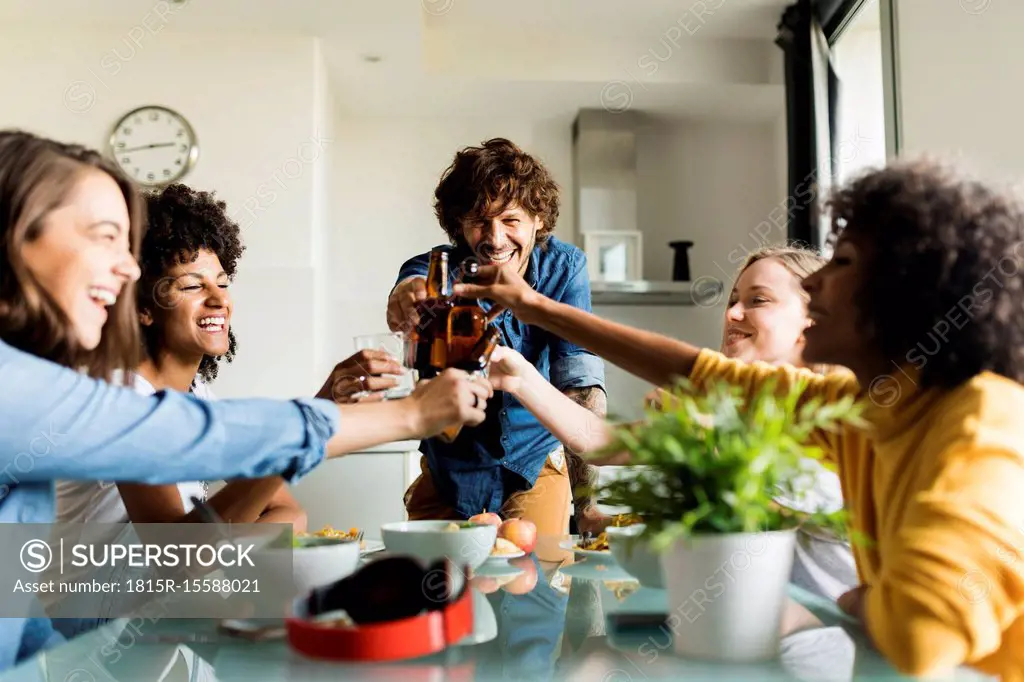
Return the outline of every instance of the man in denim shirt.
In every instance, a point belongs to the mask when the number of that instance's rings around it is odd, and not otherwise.
[[[559,213],[558,187],[542,164],[506,139],[494,139],[459,152],[435,191],[435,214],[453,245],[449,247],[449,278],[454,283],[461,262],[472,257],[482,264],[513,268],[541,293],[587,311],[591,310],[590,287],[584,252],[551,236]],[[464,429],[453,444],[434,439],[422,442],[422,474],[406,493],[405,503],[411,518],[467,518],[486,510],[534,521],[542,535],[566,533],[572,484],[591,483],[594,470],[565,448],[517,400],[505,393],[488,402],[487,419],[480,427]],[[589,352],[540,329],[522,324],[506,312],[495,319],[504,343],[520,352],[557,388],[603,417],[606,411],[603,361]],[[426,298],[425,283],[430,253],[410,258],[402,267],[388,303],[388,321],[392,331],[407,330],[418,320],[414,303]],[[582,527],[600,523],[601,516],[588,498],[577,499],[576,517]]]

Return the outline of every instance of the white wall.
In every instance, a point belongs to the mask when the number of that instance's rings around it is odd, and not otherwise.
[[[198,164],[183,181],[196,188],[216,191],[242,226],[246,249],[233,290],[236,306],[233,324],[240,344],[237,360],[223,371],[214,389],[220,396],[257,395],[284,397],[306,394],[315,389],[314,296],[316,280],[313,245],[327,218],[315,201],[316,175],[323,170],[330,143],[321,129],[324,80],[317,78],[318,49],[314,39],[271,36],[180,34],[162,30],[139,37],[110,32],[44,33],[20,30],[0,33],[0,62],[10,66],[0,71],[0,90],[9,94],[0,108],[0,127],[16,127],[102,149],[118,117],[139,105],[155,103],[171,107],[186,117],[195,128],[201,149]]]
[[[783,169],[778,159],[777,131],[774,122],[753,123],[693,121],[644,127],[637,138],[637,186],[640,228],[644,233],[644,275],[647,280],[671,281],[673,256],[669,241],[686,239],[696,243],[690,250],[691,278],[716,277],[729,288],[736,270],[748,253],[765,244],[786,240],[786,219],[783,199],[784,185],[778,176]],[[720,347],[725,297],[711,307],[599,306],[594,310],[602,316],[683,339],[702,346]],[[624,416],[637,416],[642,406],[642,398],[652,387],[609,365],[607,370],[610,412]]]
[[[1018,85],[1024,52],[1019,33],[1024,21],[1024,3],[1007,0],[964,0],[960,2],[935,2],[931,0],[899,0],[896,4],[896,35],[898,55],[899,100],[901,109],[902,154],[930,152],[961,158],[963,162],[984,173],[1015,180],[1024,176],[1024,135],[1020,134],[1020,112],[1024,106],[1024,91]]]

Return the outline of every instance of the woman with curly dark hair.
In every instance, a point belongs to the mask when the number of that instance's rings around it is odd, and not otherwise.
[[[138,305],[143,341],[143,361],[125,382],[145,396],[166,389],[189,393],[204,399],[215,399],[208,385],[216,378],[219,361],[231,361],[237,344],[230,326],[233,307],[229,287],[244,249],[238,225],[227,216],[225,203],[210,194],[176,183],[145,197],[148,226],[141,248]],[[208,482],[199,481],[155,486],[132,482],[100,482],[66,481],[58,483],[58,520],[66,522],[137,523],[174,523],[199,520],[191,498],[208,499]],[[208,501],[226,521],[238,523],[291,523],[297,531],[306,531],[306,515],[279,476],[230,481]]]
[[[964,179],[937,163],[900,162],[864,175],[836,193],[830,203],[836,240],[831,262],[804,280],[812,326],[806,330],[805,362],[844,365],[854,373],[821,375],[802,369],[751,364],[656,334],[608,321],[541,296],[514,273],[487,270],[491,285],[456,287],[456,294],[486,297],[510,308],[517,317],[592,350],[630,372],[661,386],[686,376],[698,387],[723,380],[753,395],[771,379],[785,392],[799,380],[808,382],[802,399],[836,400],[845,395],[869,397],[866,431],[851,427],[813,437],[837,467],[854,530],[870,541],[853,547],[861,585],[840,597],[839,606],[860,619],[871,639],[891,663],[903,673],[926,676],[947,672],[965,663],[1006,680],[1024,680],[1024,579],[1018,547],[1024,522],[1024,324],[1024,206],[982,182]]]

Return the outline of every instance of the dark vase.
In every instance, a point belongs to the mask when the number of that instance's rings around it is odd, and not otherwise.
[[[695,244],[691,241],[673,241],[668,244],[674,250],[673,273],[673,281],[690,281],[690,277],[689,256],[688,249]]]

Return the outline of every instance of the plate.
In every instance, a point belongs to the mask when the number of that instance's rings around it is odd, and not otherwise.
[[[603,550],[599,551],[579,549],[576,545],[577,539],[572,539],[568,540],[563,540],[559,545],[560,548],[568,551],[572,551],[576,554],[583,556],[597,559],[614,560],[610,550]]]
[[[525,556],[525,552],[519,550],[518,552],[498,555],[492,554],[486,559],[485,564],[500,564],[509,560]]]
[[[364,540],[366,546],[360,550],[360,555],[365,555],[382,551],[386,548],[382,540]]]
[[[474,577],[488,577],[497,578],[509,576],[515,576],[525,571],[523,569],[514,565],[503,562],[485,562],[485,564],[478,568],[474,573]]]

